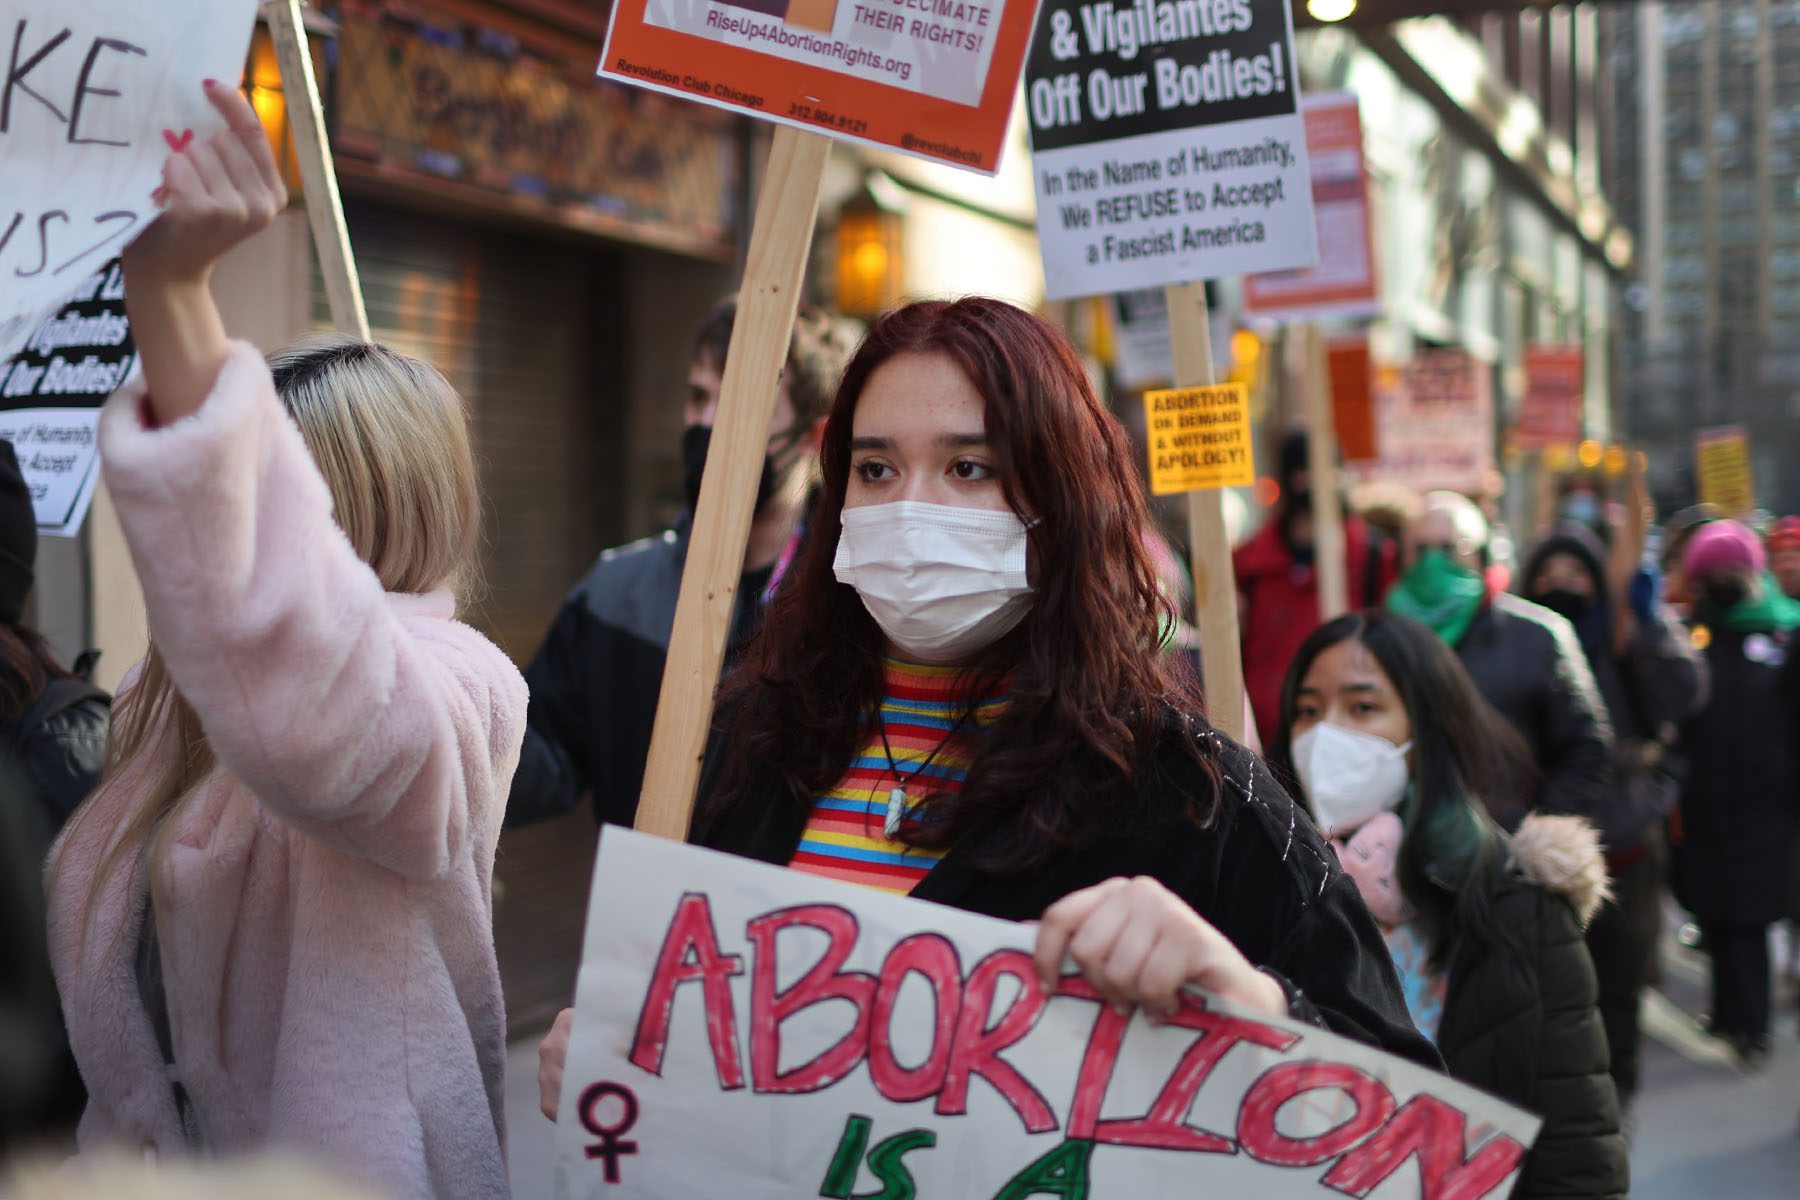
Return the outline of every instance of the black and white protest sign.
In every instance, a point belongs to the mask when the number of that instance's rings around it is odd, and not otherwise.
[[[0,366],[4,366],[48,317],[157,215],[152,196],[168,153],[221,125],[201,90],[204,78],[236,81],[241,75],[257,6],[251,0],[13,0],[0,32],[0,174]]]
[[[55,536],[74,536],[91,502],[98,476],[96,439],[100,405],[136,368],[136,354],[124,307],[124,282],[120,262],[114,259],[80,282],[64,307],[30,333],[21,352],[0,368],[0,437],[12,442],[33,501],[40,532]]]
[[[1039,230],[1049,296],[1059,299],[1315,264],[1316,236],[1287,0],[1045,0],[1027,65],[1027,106],[1032,136]]]

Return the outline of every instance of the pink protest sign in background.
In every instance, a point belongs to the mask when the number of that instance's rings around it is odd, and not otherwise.
[[[1356,97],[1348,92],[1308,96],[1301,102],[1320,261],[1313,267],[1249,276],[1245,279],[1245,308],[1251,316],[1288,320],[1324,317],[1368,317],[1380,312],[1360,114]]]
[[[1360,478],[1388,480],[1421,492],[1442,488],[1476,496],[1486,488],[1496,459],[1491,367],[1463,349],[1442,349],[1419,354],[1400,371],[1379,371],[1375,399],[1379,459],[1357,467]]]
[[[1252,1015],[1199,994],[1165,1027],[1118,1014],[1072,972],[1052,998],[1035,981],[1028,928],[609,827],[602,834],[556,1136],[556,1195],[653,1198],[913,1195],[922,1200],[1010,1200],[1036,1194],[1134,1200],[1211,1195],[1287,1198],[1353,1195],[1495,1197],[1507,1195],[1539,1122],[1446,1077],[1303,1023]]]
[[[1519,415],[1512,436],[1513,447],[1523,450],[1539,450],[1552,446],[1572,446],[1581,440],[1584,393],[1584,355],[1580,347],[1532,346],[1524,350],[1526,386]]]

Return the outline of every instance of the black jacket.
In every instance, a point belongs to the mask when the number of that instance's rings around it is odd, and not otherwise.
[[[68,1043],[44,937],[42,868],[53,840],[69,817],[97,784],[103,771],[111,698],[78,676],[50,679],[18,720],[0,729],[0,909],[0,922],[9,933],[7,970],[0,984],[0,1039],[6,1043],[8,1068],[0,1082],[0,1147],[37,1139],[78,1119],[87,1098]]]
[[[1603,806],[1609,789],[1612,731],[1591,671],[1570,624],[1560,616],[1519,597],[1501,593],[1476,616],[1455,650],[1480,692],[1525,738],[1542,778],[1533,804],[1495,809],[1493,816],[1507,829],[1515,829],[1527,811],[1590,816]],[[1494,794],[1509,794],[1512,789],[1496,788]]]
[[[1513,1194],[1516,1198],[1624,1197],[1628,1193],[1629,1171],[1604,1027],[1597,1012],[1597,981],[1583,935],[1583,923],[1598,904],[1606,873],[1593,834],[1569,819],[1527,817],[1513,841],[1507,870],[1492,881],[1491,910],[1497,926],[1511,934],[1511,945],[1474,935],[1462,936],[1452,953],[1437,1043],[1452,1076],[1539,1115],[1544,1122]]]
[[[8,790],[22,788],[30,793],[29,822],[40,862],[65,822],[98,783],[104,770],[111,704],[108,694],[78,677],[61,677],[49,680],[31,706],[13,725],[0,730],[0,763],[4,763]]]
[[[561,815],[574,808],[583,792],[591,793],[596,819],[630,825],[642,784],[688,542],[689,519],[686,515],[665,533],[604,552],[566,600],[544,642],[524,673],[530,692],[527,727],[504,823],[510,828]],[[770,570],[746,573],[740,583],[727,662],[734,658],[758,624]]]
[[[1600,542],[1584,529],[1561,526],[1534,546],[1521,576],[1534,580],[1546,559],[1555,553],[1571,554],[1582,562],[1594,584],[1594,604],[1574,627],[1615,733],[1611,784],[1591,815],[1614,862],[1642,849],[1653,830],[1660,829],[1673,810],[1678,788],[1677,759],[1667,753],[1679,724],[1700,710],[1707,697],[1707,672],[1684,627],[1658,607],[1647,621],[1639,617],[1623,653],[1615,653],[1612,599]]]
[[[1252,753],[1220,738],[1225,786],[1220,792],[1171,734],[1099,840],[1019,877],[997,877],[971,862],[997,831],[958,842],[910,893],[915,897],[1006,920],[1035,920],[1058,898],[1117,876],[1152,876],[1180,896],[1256,963],[1282,980],[1295,1016],[1440,1070],[1443,1064],[1433,1047],[1411,1024],[1390,956],[1354,885],[1306,818]],[[712,848],[786,866],[798,845],[813,801],[772,781],[709,822],[705,807],[720,770],[720,737],[715,737],[700,788],[702,818],[695,841]],[[1218,794],[1217,818],[1202,829],[1188,815],[1188,796],[1205,809]]]
[[[1702,920],[1735,925],[1762,925],[1788,915],[1796,831],[1800,831],[1800,638],[1791,633],[1742,633],[1712,628],[1704,654],[1713,678],[1710,703],[1682,726],[1681,749],[1687,761],[1673,861],[1673,883],[1678,902]]]

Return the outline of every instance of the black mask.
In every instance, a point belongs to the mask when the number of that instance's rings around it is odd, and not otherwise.
[[[1312,517],[1312,493],[1303,489],[1291,492],[1284,512],[1281,533],[1282,542],[1297,566],[1308,567],[1314,565],[1315,547],[1310,541],[1304,544],[1299,543],[1293,535],[1292,525],[1299,516]]]
[[[1747,583],[1740,579],[1727,578],[1707,580],[1702,586],[1701,592],[1704,606],[1713,613],[1724,614],[1747,599],[1749,591]]]
[[[682,438],[682,458],[684,495],[690,512],[696,510],[713,428],[704,424],[685,427]],[[805,431],[805,426],[797,425],[779,437],[764,456],[753,512],[760,512],[774,494],[776,483],[775,455],[784,454],[799,442]]]
[[[1578,623],[1590,609],[1592,604],[1591,598],[1579,592],[1560,588],[1547,591],[1536,597],[1537,603],[1574,623]]]

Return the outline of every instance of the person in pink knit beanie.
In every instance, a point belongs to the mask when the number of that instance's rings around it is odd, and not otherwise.
[[[78,1133],[83,1152],[121,1145],[162,1155],[235,1154],[273,1145],[321,1159],[391,1196],[488,1198],[507,1194],[503,1118],[504,1011],[492,935],[491,874],[503,807],[521,743],[527,691],[518,672],[495,646],[456,618],[455,586],[475,556],[480,505],[463,403],[435,369],[377,346],[341,337],[307,343],[263,360],[250,346],[228,340],[207,283],[220,256],[274,219],[287,200],[271,151],[251,106],[229,86],[206,85],[227,129],[173,154],[165,165],[161,216],[125,254],[128,309],[143,374],[107,401],[99,426],[103,468],[144,593],[152,649],[121,686],[107,775],[50,852],[48,937],[72,1044],[91,1097]]]

